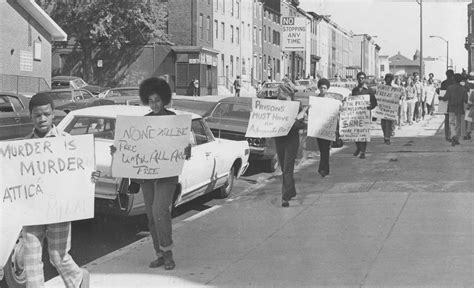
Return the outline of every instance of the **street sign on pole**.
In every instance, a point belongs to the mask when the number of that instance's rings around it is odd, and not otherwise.
[[[301,17],[282,17],[281,23],[282,27],[282,49],[288,51],[305,51],[306,35],[306,19]]]

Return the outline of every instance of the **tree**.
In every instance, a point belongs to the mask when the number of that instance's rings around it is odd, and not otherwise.
[[[108,70],[118,69],[125,62],[134,60],[132,55],[136,55],[143,46],[151,42],[163,42],[167,41],[166,27],[167,23],[167,3],[159,0],[144,0],[140,1],[124,0],[97,0],[86,3],[80,0],[66,1],[37,0],[39,3],[68,35],[68,38],[75,42],[74,52],[78,53],[82,66],[82,73],[85,80],[92,83],[97,82],[98,76],[96,64],[98,59],[105,59],[101,57],[113,57],[115,61],[104,61],[104,65],[109,65]],[[101,69],[102,74],[108,69]]]

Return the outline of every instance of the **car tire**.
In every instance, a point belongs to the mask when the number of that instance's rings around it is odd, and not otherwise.
[[[230,194],[233,188],[234,183],[235,179],[235,166],[232,166],[230,170],[229,169],[229,174],[224,185],[217,190],[217,197],[223,199],[223,198],[227,198]]]
[[[23,253],[23,241],[19,238],[7,262],[3,268],[4,276],[0,283],[0,287],[5,288],[3,287],[16,288],[22,288],[26,287],[26,276],[25,272],[19,263],[13,259],[17,259],[19,254]]]

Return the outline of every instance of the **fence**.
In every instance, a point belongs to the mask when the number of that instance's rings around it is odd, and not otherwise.
[[[27,76],[14,75],[4,74],[0,74],[0,91],[4,92],[8,92],[27,95],[32,95],[40,91],[45,90],[49,90],[50,87],[44,78]]]

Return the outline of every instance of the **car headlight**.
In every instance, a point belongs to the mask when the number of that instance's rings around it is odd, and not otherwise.
[[[247,140],[250,146],[259,147],[261,147],[265,145],[265,139],[263,138],[247,138]]]

